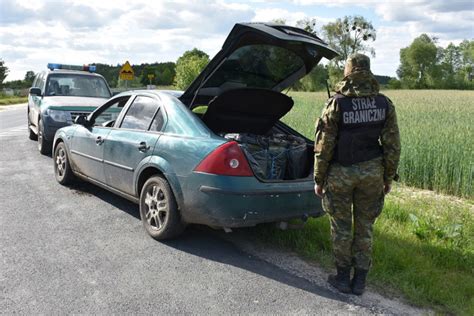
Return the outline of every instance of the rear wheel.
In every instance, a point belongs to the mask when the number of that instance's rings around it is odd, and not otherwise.
[[[70,164],[65,146],[63,142],[60,142],[56,147],[53,159],[54,159],[54,168],[56,180],[61,184],[64,185],[70,184],[74,179],[75,177],[70,166]]]
[[[40,117],[38,125],[38,149],[42,155],[47,155],[51,153],[51,143],[44,138],[44,127],[42,119]]]
[[[29,110],[27,114],[28,129],[29,139],[32,140],[37,140],[37,136],[33,131],[31,128],[31,123]]]
[[[181,219],[173,193],[167,181],[163,178],[159,176],[153,176],[145,182],[140,195],[140,214],[142,222],[149,235],[157,240],[161,240],[170,239],[181,234],[185,227]]]

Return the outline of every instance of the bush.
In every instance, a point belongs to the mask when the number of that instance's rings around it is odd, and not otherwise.
[[[186,51],[177,61],[176,66],[176,71],[175,84],[177,88],[182,90],[186,89],[199,74],[209,62],[209,56],[203,52],[196,49],[190,51]]]

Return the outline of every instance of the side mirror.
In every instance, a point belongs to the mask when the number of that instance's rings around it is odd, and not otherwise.
[[[76,117],[74,121],[75,124],[83,125],[85,127],[90,127],[92,125],[90,121],[89,121],[85,115],[80,115]]]
[[[29,94],[39,96],[41,96],[42,93],[40,88],[34,87],[33,87],[29,89]]]

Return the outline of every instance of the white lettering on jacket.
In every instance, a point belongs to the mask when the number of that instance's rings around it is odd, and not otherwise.
[[[363,123],[384,121],[386,117],[386,109],[377,109],[375,101],[375,97],[364,97],[360,98],[352,98],[352,111],[344,112],[343,115],[343,124],[354,124]]]

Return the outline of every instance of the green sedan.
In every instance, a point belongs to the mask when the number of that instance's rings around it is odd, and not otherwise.
[[[56,133],[53,144],[55,177],[60,184],[67,184],[75,178],[86,180],[139,204],[141,218],[146,231],[156,239],[168,239],[179,235],[187,224],[203,224],[230,230],[235,227],[253,226],[260,223],[283,222],[297,218],[306,220],[309,216],[322,216],[320,201],[313,192],[313,143],[279,120],[293,108],[293,100],[280,92],[308,73],[324,58],[330,59],[338,55],[316,36],[296,28],[273,24],[250,23],[235,25],[220,51],[184,93],[164,91],[130,91],[116,95],[90,115],[77,117],[75,125],[62,128]]]

